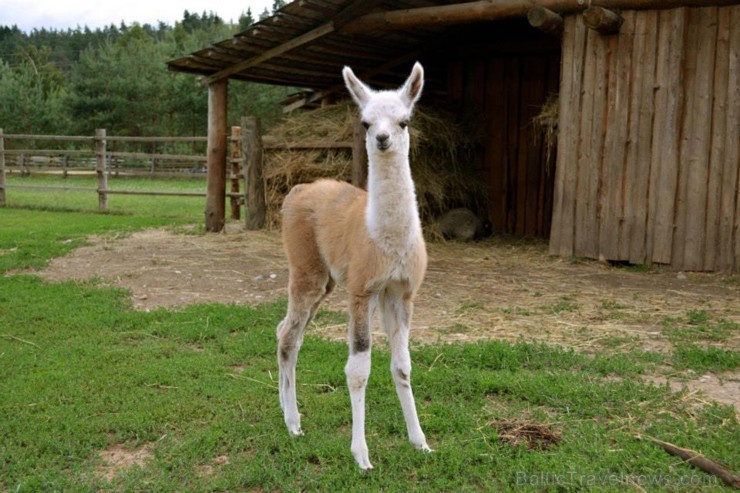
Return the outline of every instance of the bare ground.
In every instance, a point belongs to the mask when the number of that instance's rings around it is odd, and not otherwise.
[[[656,271],[641,272],[594,262],[577,262],[549,256],[545,242],[498,238],[478,243],[434,243],[427,245],[430,259],[427,276],[416,301],[412,339],[421,342],[452,342],[494,338],[515,341],[542,341],[591,352],[640,348],[667,352],[672,348],[665,320],[686,321],[689,311],[705,311],[710,320],[740,321],[740,278],[715,274]],[[245,232],[239,224],[230,224],[222,234],[178,234],[166,229],[147,230],[122,237],[91,237],[91,246],[79,248],[66,257],[58,258],[38,274],[50,281],[97,278],[130,290],[135,309],[146,310],[207,302],[256,304],[286,297],[287,269],[277,232]],[[740,376],[736,373],[720,378],[699,376],[687,382],[721,401],[740,405]],[[331,339],[344,339],[347,330],[343,323],[314,324],[313,331]],[[346,310],[345,292],[340,288],[327,300],[326,309]],[[718,344],[737,350],[740,346],[740,335],[736,331]]]

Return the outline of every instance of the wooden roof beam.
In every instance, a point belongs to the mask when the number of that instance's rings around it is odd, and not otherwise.
[[[450,25],[474,22],[487,21],[526,16],[528,11],[534,7],[542,7],[563,14],[581,12],[589,6],[582,0],[482,0],[465,3],[388,11],[368,14],[352,20],[337,29],[337,31],[351,33]],[[740,3],[738,0],[591,0],[588,4],[609,9],[664,9],[683,6],[694,7],[713,5],[731,5]]]
[[[204,79],[203,83],[206,85],[218,80],[223,79],[282,54],[295,48],[306,44],[312,41],[328,34],[334,31],[333,23],[329,22],[302,35],[296,37],[287,42],[265,51],[260,55],[246,60],[226,68]]]

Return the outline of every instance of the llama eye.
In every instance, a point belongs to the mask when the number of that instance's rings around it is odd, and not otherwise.
[[[370,125],[371,124],[366,121],[362,121],[361,123],[362,125],[366,130],[369,129]]]
[[[409,122],[408,120],[404,120],[400,122],[399,125],[402,129],[404,129],[408,127]]]

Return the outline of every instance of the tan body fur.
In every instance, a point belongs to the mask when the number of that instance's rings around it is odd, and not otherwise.
[[[284,246],[290,265],[300,265],[306,276],[315,278],[310,280],[306,279],[309,284],[326,283],[326,276],[330,275],[336,281],[346,283],[351,296],[369,295],[377,292],[390,281],[403,283],[409,295],[413,295],[421,284],[425,273],[427,257],[423,238],[418,238],[417,246],[407,258],[400,258],[386,254],[370,237],[365,222],[357,219],[364,217],[367,204],[367,192],[344,182],[329,180],[320,180],[308,185],[299,185],[292,189],[284,201],[283,232]],[[394,275],[399,269],[399,263],[405,272],[403,278]],[[294,286],[301,291],[311,286]]]

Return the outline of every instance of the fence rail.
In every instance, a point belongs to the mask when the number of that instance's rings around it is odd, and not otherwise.
[[[70,136],[23,134],[4,134],[0,127],[0,206],[7,205],[7,189],[21,189],[43,191],[66,191],[98,193],[100,212],[108,212],[108,195],[121,195],[207,197],[207,192],[147,191],[114,189],[108,186],[109,176],[186,177],[205,178],[207,137],[148,136],[144,137],[108,136],[104,129],[97,129],[94,136]],[[232,127],[231,135],[227,137],[228,152],[223,164],[231,184],[230,191],[223,194],[231,199],[231,217],[239,220],[241,203],[247,207],[248,223],[256,217],[264,216],[264,202],[256,195],[264,195],[264,189],[254,186],[256,181],[262,180],[262,150],[273,152],[334,149],[352,149],[354,143],[323,141],[295,144],[287,143],[269,135],[261,136],[247,127],[244,140],[241,127]],[[48,186],[7,183],[6,173],[28,175],[32,173],[60,173],[64,178],[73,173],[95,175],[98,187]],[[161,148],[151,152],[131,149],[134,145],[177,146],[176,150],[168,152]],[[191,145],[192,154],[183,154],[183,147]],[[243,192],[240,186],[240,180],[244,180]],[[115,146],[128,146],[124,151]],[[45,145],[34,146],[37,141]],[[63,148],[48,148],[56,145]]]

